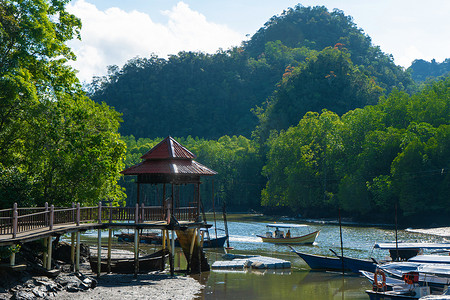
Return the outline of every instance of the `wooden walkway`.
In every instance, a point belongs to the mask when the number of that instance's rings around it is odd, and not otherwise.
[[[64,234],[96,229],[121,228],[148,229],[158,229],[165,230],[170,229],[166,217],[169,214],[177,220],[177,228],[197,228],[206,226],[203,222],[198,222],[198,212],[197,207],[184,207],[172,209],[158,206],[150,206],[120,207],[104,206],[100,203],[95,207],[82,207],[78,204],[68,208],[56,208],[52,206],[29,208],[18,208],[16,204],[12,209],[6,209],[0,210],[0,246],[11,245],[28,242],[51,236],[56,236]]]

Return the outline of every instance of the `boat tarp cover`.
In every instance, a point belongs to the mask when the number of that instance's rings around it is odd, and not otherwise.
[[[279,224],[275,223],[273,224],[269,224],[265,225],[268,227],[277,228],[295,228],[302,227],[306,227],[309,225],[301,224]]]

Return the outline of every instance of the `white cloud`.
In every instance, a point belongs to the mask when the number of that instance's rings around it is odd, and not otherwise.
[[[209,22],[204,15],[192,10],[184,2],[180,2],[169,10],[160,13],[168,18],[167,24],[154,23],[149,15],[135,10],[128,12],[115,7],[102,11],[92,4],[84,0],[79,0],[72,4],[68,4],[68,11],[80,18],[83,25],[81,33],[82,41],[70,41],[69,45],[77,56],[77,60],[71,65],[79,71],[78,76],[80,80],[89,82],[94,75],[105,75],[107,65],[117,65],[121,66],[128,60],[136,56],[147,57],[154,53],[161,57],[165,57],[170,54],[176,54],[180,51],[199,51],[214,53],[220,48],[227,49],[232,46],[238,45],[246,38],[241,34],[233,31],[226,26]]]

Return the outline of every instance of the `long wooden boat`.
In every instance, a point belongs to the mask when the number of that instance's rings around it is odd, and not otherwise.
[[[280,244],[313,244],[315,240],[319,234],[320,231],[315,231],[313,232],[302,236],[294,237],[284,237],[280,238],[257,235],[259,237],[265,242]]]
[[[263,242],[266,242],[278,244],[313,244],[321,231],[319,230],[309,233],[305,235],[297,236],[291,236],[290,231],[291,228],[301,227],[305,227],[308,225],[292,224],[268,224],[267,227],[270,228],[276,228],[275,232],[267,231],[265,236],[263,235],[256,235],[261,238]],[[285,236],[284,231],[279,231],[280,227],[282,229],[287,229],[288,232]]]
[[[375,261],[363,259],[351,258],[350,257],[334,256],[333,257],[327,256],[310,254],[297,251],[291,246],[292,251],[305,261],[312,270],[343,271],[341,270],[357,273],[361,271],[375,272],[377,265]]]
[[[223,248],[225,243],[228,238],[227,236],[223,236],[223,237],[214,238],[206,239],[203,242],[203,248]]]
[[[169,251],[167,249],[163,249],[149,255],[145,256],[139,258],[139,273],[145,273],[153,271],[164,270],[167,259],[169,255]],[[119,274],[131,274],[135,272],[135,263],[134,258],[129,258],[125,259],[111,259],[111,272]],[[90,265],[93,272],[97,272],[98,268],[98,258],[94,256],[90,256],[89,259]],[[107,259],[101,259],[101,272],[108,272],[107,263]]]
[[[162,240],[161,236],[155,233],[145,233],[139,235],[139,241],[140,243],[151,244],[162,244],[161,240]],[[134,234],[126,233],[122,233],[114,235],[118,238],[118,242],[134,242],[135,236]]]
[[[313,270],[324,270],[337,271],[342,270],[343,265],[341,259],[340,259],[336,257],[331,257],[319,255],[310,254],[302,252],[300,252],[291,247],[292,251],[293,252],[297,254],[301,259],[305,261],[308,266]]]
[[[223,237],[204,239],[203,248],[223,248],[226,241],[228,237],[224,235]],[[151,233],[153,234],[143,234],[139,235],[140,243],[162,245],[162,237],[159,235]],[[114,235],[118,238],[118,242],[134,242],[134,234],[122,233]],[[178,240],[176,238],[175,243],[175,247],[180,247]]]

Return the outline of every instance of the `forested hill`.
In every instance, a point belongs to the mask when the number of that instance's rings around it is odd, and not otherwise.
[[[412,78],[417,82],[423,82],[427,80],[432,80],[442,76],[447,76],[450,72],[450,58],[446,58],[442,63],[439,63],[434,59],[429,62],[421,59],[414,60],[408,70],[411,74]]]
[[[216,139],[225,135],[241,135],[249,137],[257,124],[261,124],[264,130],[285,128],[290,125],[296,125],[306,111],[320,111],[324,108],[342,113],[355,108],[374,103],[380,94],[388,93],[395,87],[409,92],[414,86],[409,74],[400,67],[395,65],[391,56],[382,52],[379,47],[372,45],[370,38],[352,22],[352,18],[337,10],[330,12],[324,7],[304,7],[299,5],[294,8],[287,9],[283,14],[273,17],[247,41],[242,42],[242,46],[211,54],[182,52],[165,59],[154,56],[147,58],[133,58],[122,69],[112,65],[107,76],[94,79],[90,87],[92,99],[97,102],[105,102],[123,114],[123,123],[120,130],[121,134],[139,137],[174,136],[197,136],[209,139]],[[278,106],[274,109],[267,105],[269,97],[281,94],[278,89],[286,91],[282,84],[292,74],[298,74],[304,69],[315,79],[309,82],[311,86],[302,93],[311,92],[316,96],[312,101],[305,99],[296,102],[300,106],[291,111],[289,118],[284,118],[280,112],[290,107],[277,107],[281,105],[291,105],[290,101],[275,101]],[[347,71],[353,79],[358,79],[363,84],[359,87],[353,86],[344,78],[333,79],[337,76],[347,76]],[[268,109],[278,112],[274,116],[282,118],[284,123],[279,125],[266,121],[271,114]],[[313,93],[323,90],[324,81],[338,83],[327,93]],[[330,101],[329,95],[341,91],[336,101]],[[361,101],[352,101],[360,94],[366,97]]]

